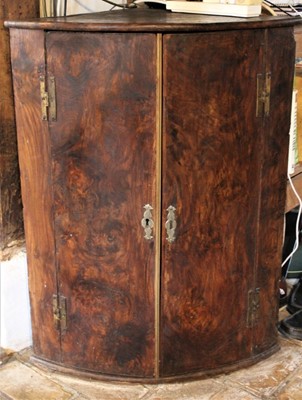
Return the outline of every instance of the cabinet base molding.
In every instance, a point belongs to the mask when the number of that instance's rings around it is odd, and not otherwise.
[[[267,350],[259,354],[253,356],[248,359],[243,360],[218,368],[202,371],[197,371],[185,374],[155,378],[156,377],[140,377],[120,376],[98,373],[87,370],[71,368],[66,367],[57,363],[45,360],[33,355],[30,358],[30,362],[39,368],[45,368],[50,371],[53,372],[65,374],[77,377],[83,379],[92,379],[102,381],[126,383],[136,383],[155,384],[166,383],[181,382],[205,379],[222,374],[231,373],[243,368],[249,367],[269,357],[281,349],[278,343]]]

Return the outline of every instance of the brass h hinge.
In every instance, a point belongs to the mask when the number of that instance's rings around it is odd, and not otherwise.
[[[41,105],[42,116],[42,120],[47,121],[48,119],[48,113],[49,115],[49,120],[52,121],[56,121],[56,96],[55,79],[53,76],[49,76],[47,80],[47,89],[46,86],[46,80],[45,75],[41,74],[40,74],[39,78],[40,82]]]
[[[257,74],[257,94],[256,115],[258,117],[264,117],[269,115],[270,109],[270,102],[271,80],[271,73],[267,73],[265,74]]]
[[[67,320],[66,299],[64,296],[60,295],[53,295],[53,313],[54,321],[56,329],[60,330],[62,334],[66,331],[67,327]]]
[[[252,327],[256,325],[258,321],[259,317],[260,301],[260,288],[256,288],[255,290],[250,290],[248,293],[248,304],[247,321],[247,325],[248,327]]]

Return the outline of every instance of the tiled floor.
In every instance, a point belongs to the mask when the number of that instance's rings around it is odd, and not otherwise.
[[[266,399],[271,400],[277,399],[282,400],[302,400],[302,341],[288,340],[280,336],[281,350],[269,358],[249,368],[243,369],[228,375],[223,375],[210,379],[185,383],[153,385],[131,384],[114,384],[95,381],[83,380],[38,368],[29,363],[28,359],[29,351],[13,355],[10,359],[2,364],[0,368],[0,400],[115,400],[119,399],[128,400],[248,400]]]

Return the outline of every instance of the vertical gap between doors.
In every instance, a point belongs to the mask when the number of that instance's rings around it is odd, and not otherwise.
[[[162,35],[160,32],[156,37],[156,64],[157,82],[156,105],[156,225],[156,234],[155,273],[155,351],[155,378],[159,378],[160,368],[160,309],[161,283],[160,285],[161,277],[161,223],[162,183],[162,86],[163,82],[162,71]]]

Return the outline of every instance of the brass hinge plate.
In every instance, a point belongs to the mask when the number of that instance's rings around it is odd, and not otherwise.
[[[271,81],[271,72],[264,74],[257,74],[257,95],[256,112],[256,116],[259,117],[265,117],[269,115],[270,111],[270,103]]]
[[[250,327],[257,325],[259,319],[260,299],[260,288],[255,288],[257,289],[251,290],[248,293],[248,301],[247,322],[247,326]]]
[[[47,114],[47,110],[49,103],[48,98],[48,94],[46,91],[46,84],[45,77],[44,75],[40,75],[39,79],[40,81],[40,88],[41,102],[41,106],[42,120],[47,120],[48,118]]]
[[[67,327],[67,306],[66,308],[67,303],[66,299],[63,295],[53,295],[53,315],[55,327],[63,333],[66,331]]]
[[[55,80],[54,76],[49,76],[47,81],[44,74],[40,74],[39,78],[40,84],[41,106],[42,120],[45,121],[49,120],[52,121],[56,121],[57,114],[56,99],[56,91]]]

